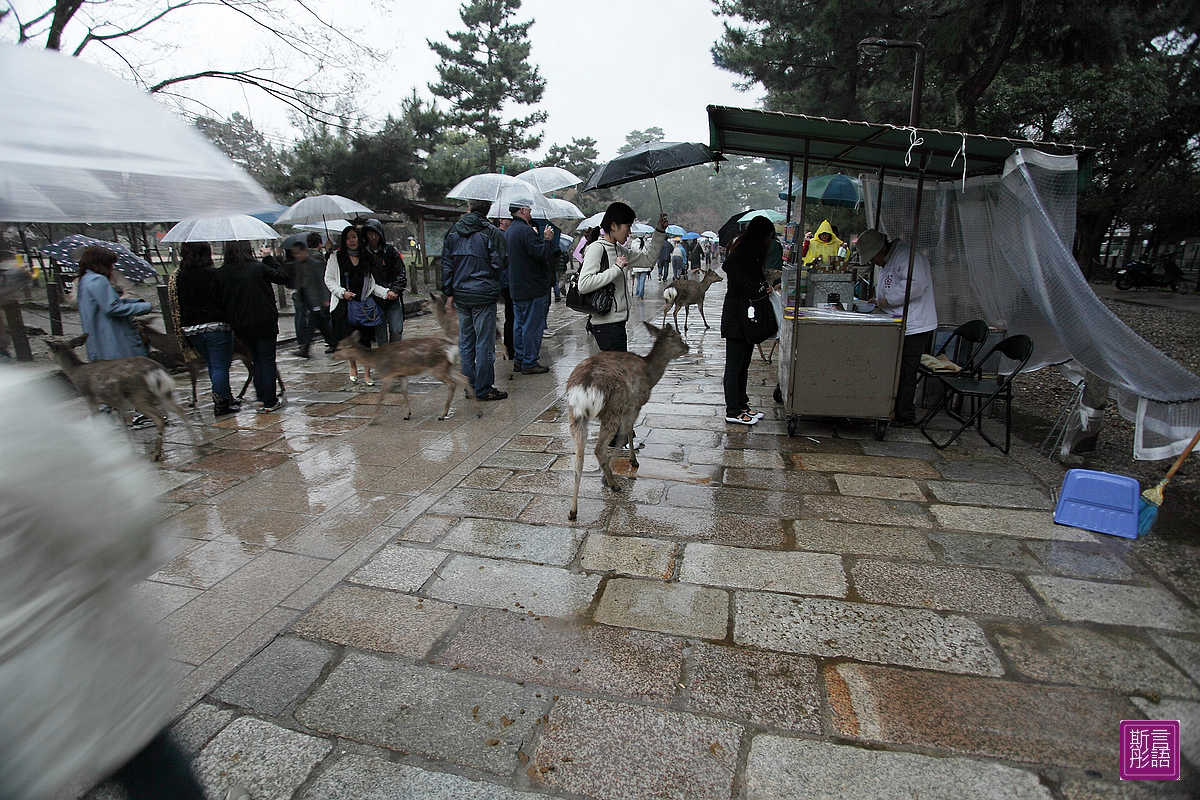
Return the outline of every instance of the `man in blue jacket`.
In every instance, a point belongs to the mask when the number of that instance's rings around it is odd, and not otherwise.
[[[468,211],[445,236],[442,255],[442,277],[443,291],[448,297],[446,304],[447,311],[457,310],[460,324],[459,341],[462,372],[473,386],[477,401],[504,400],[508,395],[494,387],[496,304],[500,297],[500,276],[503,266],[502,257],[504,242],[502,235],[485,217],[491,204],[487,201],[471,200]]]
[[[557,246],[549,240],[555,235],[548,224],[540,237],[532,225],[531,202],[516,201],[509,205],[513,220],[505,234],[507,246],[510,292],[513,299],[515,313],[513,374],[540,374],[548,372],[549,368],[539,363],[540,352],[549,304],[551,287],[555,274],[554,262],[557,255]]]

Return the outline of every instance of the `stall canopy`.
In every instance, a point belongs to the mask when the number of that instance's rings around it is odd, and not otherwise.
[[[725,153],[802,161],[807,150],[809,164],[861,170],[868,216],[889,237],[913,241],[915,219],[915,247],[930,259],[939,322],[953,326],[980,317],[1011,334],[1028,334],[1036,344],[1031,368],[1072,361],[1109,382],[1122,415],[1136,423],[1134,456],[1158,460],[1178,453],[1200,425],[1200,380],[1129,330],[1095,295],[1072,256],[1078,186],[1093,151],[1083,147],[777,113],[709,106],[711,149]],[[919,193],[917,180],[923,160],[927,170]]]

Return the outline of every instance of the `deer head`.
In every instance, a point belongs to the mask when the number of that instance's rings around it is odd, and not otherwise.
[[[669,361],[688,352],[690,348],[676,329],[670,323],[660,328],[648,322],[643,322],[647,329],[655,337],[655,343],[648,358],[659,357]]]
[[[703,284],[710,285],[714,283],[723,281],[722,277],[712,269],[706,269],[703,278]]]

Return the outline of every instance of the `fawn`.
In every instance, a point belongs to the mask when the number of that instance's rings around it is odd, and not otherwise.
[[[83,363],[74,350],[87,341],[88,333],[69,340],[45,339],[53,356],[67,377],[86,400],[94,413],[98,413],[101,402],[117,409],[123,425],[129,430],[124,412],[134,410],[152,419],[157,427],[157,439],[153,460],[157,461],[161,459],[167,408],[184,422],[195,441],[196,433],[191,422],[173,397],[174,380],[161,364],[147,357],[133,357]]]
[[[182,366],[187,369],[191,377],[192,393],[191,407],[195,407],[197,402],[197,383],[200,367],[200,359],[187,360],[177,339],[173,334],[161,332],[148,322],[140,319],[132,320],[144,343],[159,353],[159,357],[150,356],[170,369]],[[234,336],[234,355],[248,371],[248,375],[236,399],[241,400],[245,395],[253,377],[253,355],[247,346]],[[285,385],[280,372],[276,369],[276,374],[280,396],[285,393]]]
[[[639,465],[634,450],[633,426],[638,414],[671,360],[688,352],[689,348],[676,329],[669,325],[661,329],[645,321],[645,326],[656,339],[649,354],[644,357],[628,352],[600,352],[581,362],[572,372],[567,383],[567,400],[570,429],[575,449],[573,497],[568,519],[577,519],[578,493],[590,419],[598,418],[601,425],[595,453],[603,473],[605,483],[614,491],[620,491],[612,472],[610,460],[618,450],[609,450],[609,441],[616,433],[618,449],[623,439],[628,442],[630,465],[635,468]]]
[[[405,339],[369,349],[360,344],[358,331],[354,331],[339,343],[332,357],[341,360],[355,359],[368,367],[378,375],[380,389],[372,424],[377,422],[382,412],[384,398],[398,379],[406,410],[405,420],[411,419],[411,406],[407,390],[407,377],[428,373],[450,388],[445,407],[439,421],[448,417],[457,388],[467,386],[467,380],[459,367],[459,348],[457,342],[457,323],[445,309],[445,301],[432,295],[430,300],[423,303],[424,307],[431,310],[443,331],[441,335]]]
[[[691,305],[697,305],[705,328],[709,328],[704,313],[704,303],[706,292],[711,285],[723,280],[714,270],[706,269],[702,281],[692,281],[686,278],[680,278],[672,281],[663,292],[663,296],[666,301],[663,312],[663,322],[665,323],[667,311],[672,310],[674,323],[678,329],[677,313],[680,308],[685,309],[685,321],[683,329],[686,333],[688,326],[688,316]]]

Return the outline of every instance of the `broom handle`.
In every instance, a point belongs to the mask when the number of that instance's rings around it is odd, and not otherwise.
[[[1175,462],[1163,480],[1164,484],[1171,479],[1189,455],[1200,440],[1200,428],[1191,441]]]

